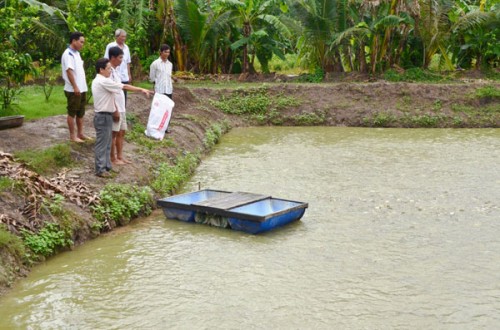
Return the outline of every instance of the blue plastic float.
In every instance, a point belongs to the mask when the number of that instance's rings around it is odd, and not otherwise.
[[[157,201],[158,206],[162,207],[166,218],[175,219],[187,222],[195,222],[242,231],[253,234],[265,232],[300,219],[304,214],[308,204],[306,203],[276,198],[266,195],[241,192],[233,192],[205,189],[189,193],[177,195],[161,199]]]

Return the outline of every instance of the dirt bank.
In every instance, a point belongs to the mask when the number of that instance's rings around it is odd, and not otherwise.
[[[268,110],[273,116],[267,114],[240,116],[224,114],[211,101],[234,97],[235,91],[229,88],[184,87],[180,84],[176,85],[174,99],[176,103],[169,133],[165,137],[172,142],[157,151],[173,160],[180,154],[188,152],[209,152],[205,139],[207,130],[215,123],[225,121],[233,127],[255,125],[309,125],[342,126],[413,127],[500,127],[500,100],[476,94],[487,85],[499,89],[500,84],[482,81],[464,83],[431,85],[427,84],[392,83],[379,82],[373,83],[293,84],[277,84],[269,83],[258,88],[270,101],[285,97],[288,103]],[[126,142],[124,148],[125,157],[133,160],[133,164],[118,167],[119,172],[112,180],[94,176],[93,140],[83,144],[71,143],[71,155],[77,165],[64,171],[64,179],[53,180],[58,186],[52,189],[62,189],[66,198],[65,205],[78,218],[73,237],[75,244],[80,244],[100,233],[92,227],[90,208],[68,197],[79,195],[70,187],[79,181],[86,195],[96,194],[109,182],[126,183],[141,186],[150,185],[152,172],[158,160],[150,154],[140,151],[144,147],[130,141]],[[65,116],[55,116],[25,123],[22,127],[0,131],[0,151],[6,154],[28,149],[41,149],[67,142],[68,134]],[[0,220],[14,228],[12,222],[31,224],[23,212],[27,204],[28,197],[11,190],[0,192]],[[15,256],[7,249],[0,247],[0,294],[19,276],[26,275],[29,269],[20,256]],[[136,122],[145,125],[149,114],[150,101],[141,95],[129,93],[128,112],[134,115]],[[85,117],[85,134],[94,139],[95,135],[92,123],[93,113],[90,107]],[[46,189],[45,179],[50,180],[62,175],[56,173],[53,177],[39,179],[41,190]],[[42,223],[50,218],[35,220]]]

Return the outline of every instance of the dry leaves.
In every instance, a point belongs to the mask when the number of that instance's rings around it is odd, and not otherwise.
[[[11,154],[0,151],[0,176],[5,176],[17,181],[22,182],[21,188],[26,198],[24,206],[20,210],[22,214],[28,219],[28,223],[12,215],[0,214],[0,223],[6,224],[9,229],[16,229],[12,232],[18,232],[23,228],[33,231],[33,229],[40,227],[37,218],[44,199],[51,198],[56,194],[62,195],[68,200],[82,208],[86,208],[99,203],[99,195],[93,191],[82,182],[78,180],[76,176],[71,176],[64,172],[59,173],[56,177],[48,179],[28,169],[22,164],[16,162]]]

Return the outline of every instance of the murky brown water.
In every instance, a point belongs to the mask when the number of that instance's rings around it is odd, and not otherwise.
[[[301,221],[270,233],[256,236],[201,225],[165,220],[161,213],[56,257],[37,268],[9,294],[0,300],[0,328],[55,329],[339,329],[349,328],[385,329],[392,328],[433,329],[495,329],[500,322],[500,129],[468,130],[420,130],[329,128],[251,128],[234,130],[225,137],[212,156],[202,164],[185,191],[207,188],[264,193],[279,197],[308,202],[309,208]]]

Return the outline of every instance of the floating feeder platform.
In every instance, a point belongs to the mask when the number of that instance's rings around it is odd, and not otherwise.
[[[253,234],[265,232],[300,219],[304,214],[308,204],[300,202],[277,198],[267,195],[242,192],[232,192],[208,189],[173,196],[158,200],[157,205],[163,208],[165,216],[170,219],[175,219],[187,222],[195,222],[242,231]]]

